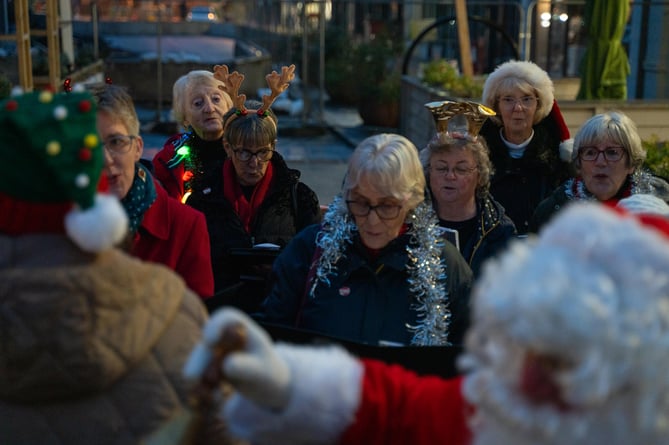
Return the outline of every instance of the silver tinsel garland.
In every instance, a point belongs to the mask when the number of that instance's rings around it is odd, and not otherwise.
[[[450,345],[447,339],[451,315],[448,305],[445,268],[441,255],[444,241],[439,234],[436,216],[429,202],[423,202],[408,214],[407,221],[409,228],[410,242],[407,247],[408,259],[407,265],[409,289],[415,300],[412,308],[418,312],[418,324],[406,327],[414,333],[411,344],[419,346]],[[322,228],[318,235],[316,243],[321,252],[309,293],[310,298],[314,298],[314,292],[319,283],[330,285],[329,275],[336,274],[336,264],[345,254],[345,244],[352,244],[352,236],[357,231],[357,227],[351,217],[342,196],[336,196],[324,216]]]
[[[336,274],[335,266],[339,259],[345,256],[344,251],[344,244],[352,244],[352,234],[357,231],[357,226],[351,218],[346,205],[341,195],[337,195],[329,206],[324,216],[321,229],[317,237],[316,244],[322,251],[318,260],[318,264],[309,294],[312,299],[314,296],[314,292],[319,282],[329,285],[331,285],[327,275]]]
[[[444,239],[439,235],[437,219],[431,204],[423,202],[409,216],[411,241],[407,247],[409,257],[407,267],[409,274],[409,289],[417,301],[414,307],[419,315],[419,323],[415,326],[408,326],[414,333],[412,340],[412,345],[433,346],[449,345],[448,336],[451,315],[448,305],[445,267],[441,257]]]
[[[637,194],[653,194],[654,190],[651,181],[652,177],[651,173],[638,169],[630,175],[630,192],[632,195]],[[596,200],[595,196],[587,190],[583,181],[582,178],[570,178],[565,184],[565,194],[569,200]],[[574,183],[576,184],[574,188]]]

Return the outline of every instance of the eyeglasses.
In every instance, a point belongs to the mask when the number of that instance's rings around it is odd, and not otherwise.
[[[474,172],[478,167],[472,167],[461,165],[455,165],[452,169],[447,166],[443,167],[433,167],[432,170],[433,174],[443,176],[448,176],[448,174],[452,172],[455,177],[460,177],[467,176]]]
[[[270,149],[266,148],[254,152],[244,149],[232,149],[232,150],[235,154],[238,160],[245,162],[249,161],[255,156],[259,162],[266,162],[270,160],[273,154],[274,149]]]
[[[372,206],[367,203],[349,200],[346,201],[349,210],[354,216],[365,217],[369,215],[372,210],[374,210],[379,218],[386,220],[393,219],[399,216],[402,205],[380,204],[381,205]]]
[[[579,158],[583,161],[595,161],[599,158],[600,154],[603,154],[604,158],[607,162],[614,162],[618,161],[622,158],[625,153],[625,149],[622,147],[605,147],[602,151],[596,147],[592,146],[586,147],[581,147],[579,151]]]
[[[115,156],[127,153],[130,150],[132,141],[136,138],[136,136],[126,135],[116,135],[109,138],[102,143],[103,147],[110,155]]]
[[[502,96],[499,101],[501,107],[508,109],[513,109],[519,104],[522,108],[527,109],[532,107],[537,104],[538,100],[535,96],[525,96],[520,98],[516,98],[509,96]]]

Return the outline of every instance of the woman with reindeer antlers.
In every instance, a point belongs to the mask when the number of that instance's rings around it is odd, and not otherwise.
[[[277,135],[277,117],[270,108],[275,99],[287,89],[294,76],[295,66],[283,67],[281,74],[274,72],[266,76],[272,94],[263,97],[263,102],[249,101],[238,91],[245,77],[237,72],[229,73],[226,65],[215,67],[215,77],[222,82],[224,91],[232,98],[233,106],[223,117],[223,147],[227,155],[222,167],[203,179],[185,202],[205,214],[210,236],[216,295],[209,303],[211,309],[221,304],[234,305],[250,312],[257,309],[266,292],[265,281],[270,268],[258,266],[249,271],[234,253],[238,249],[249,249],[258,244],[270,243],[282,249],[302,228],[320,221],[320,210],[316,193],[300,180],[300,171],[289,168],[280,154],[276,151]],[[240,277],[249,275],[261,278],[257,281],[240,281]]]

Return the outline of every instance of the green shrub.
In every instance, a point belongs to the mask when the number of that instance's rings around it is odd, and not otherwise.
[[[474,78],[460,75],[455,67],[442,58],[428,63],[423,68],[423,82],[429,86],[443,90],[450,96],[464,98],[481,98],[485,79],[483,78]]]
[[[669,178],[669,141],[659,141],[655,138],[647,141],[643,141],[643,144],[647,151],[647,156],[645,165],[655,174],[664,178]]]

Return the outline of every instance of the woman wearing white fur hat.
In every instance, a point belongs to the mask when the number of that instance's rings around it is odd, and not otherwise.
[[[557,186],[570,177],[569,131],[555,100],[553,82],[545,71],[532,62],[520,61],[510,61],[500,65],[488,77],[483,88],[483,102],[498,114],[486,120],[480,132],[486,140],[495,172],[491,180],[490,192],[497,201],[502,204],[520,234],[525,234],[529,229],[530,218],[539,202],[549,195]]]
[[[577,175],[563,183],[538,205],[530,224],[530,231],[536,232],[560,209],[574,201],[591,200],[613,205],[624,198],[639,194],[651,194],[665,201],[669,200],[669,184],[662,179],[653,175],[641,167],[647,155],[634,122],[626,115],[619,111],[609,111],[594,116],[584,123],[574,138],[574,148],[572,154],[572,160]]]
[[[487,264],[473,298],[473,320],[461,365],[468,374],[453,380],[417,376],[401,368],[354,357],[338,347],[304,347],[272,343],[267,334],[244,314],[229,309],[214,314],[204,330],[203,343],[194,350],[184,372],[191,378],[200,377],[224,331],[241,326],[246,329],[247,344],[223,358],[222,370],[238,391],[219,407],[220,416],[226,419],[232,432],[257,444],[330,444],[335,443],[481,445],[592,445],[669,444],[669,274],[669,220],[647,215],[643,226],[635,216],[617,213],[602,206],[583,204],[565,210],[536,238],[514,243],[510,249]]]
[[[90,444],[136,445],[140,439],[187,405],[189,387],[179,373],[189,351],[200,338],[200,328],[206,320],[206,311],[199,298],[185,286],[184,280],[162,265],[144,263],[112,247],[127,233],[128,218],[116,197],[96,192],[103,165],[103,151],[96,129],[96,104],[90,93],[56,94],[47,91],[17,95],[0,102],[0,131],[2,135],[0,173],[0,418],[0,443],[18,445],[41,444],[65,445]]]

